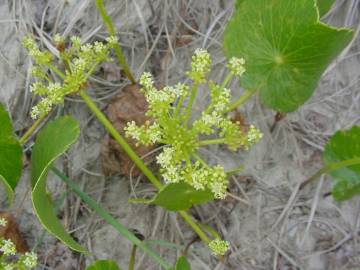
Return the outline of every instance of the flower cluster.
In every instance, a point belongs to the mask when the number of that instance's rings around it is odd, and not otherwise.
[[[203,49],[197,49],[192,59],[191,70],[187,73],[194,82],[190,95],[190,89],[187,85],[180,83],[174,86],[167,86],[161,89],[156,88],[151,74],[146,72],[140,78],[141,91],[145,96],[148,106],[147,114],[152,120],[139,127],[134,121],[128,123],[125,132],[126,136],[136,140],[139,144],[148,145],[159,143],[165,145],[161,153],[155,158],[160,167],[161,175],[166,183],[186,182],[198,190],[210,190],[216,198],[221,199],[225,197],[228,184],[228,177],[223,167],[219,165],[210,166],[197,154],[199,147],[211,144],[226,144],[232,151],[241,148],[248,149],[252,145],[258,142],[262,135],[256,127],[251,125],[248,131],[244,131],[238,123],[234,122],[226,115],[230,104],[231,96],[230,90],[226,88],[226,83],[218,84],[206,80],[206,74],[210,71],[211,61],[210,55]],[[184,106],[185,100],[189,95],[191,100],[196,94],[198,84],[207,82],[209,88],[211,101],[198,118],[189,124],[189,111],[191,112],[191,102]],[[245,69],[243,59],[233,58],[229,64],[230,70],[229,77],[241,75]],[[203,136],[211,136],[211,139],[203,140]]]
[[[209,53],[204,49],[198,48],[200,49],[196,49],[194,54],[192,57],[191,67],[191,71],[187,73],[189,77],[197,83],[201,83],[205,81],[205,77],[208,72],[210,71],[211,67],[211,58]]]
[[[224,255],[230,247],[230,246],[229,242],[222,240],[218,238],[213,240],[209,243],[209,247],[212,251],[214,255]]]
[[[38,47],[33,39],[28,37],[23,40],[24,47],[29,51],[29,55],[34,59],[35,65],[32,70],[32,74],[38,79],[29,87],[31,92],[42,97],[41,101],[37,105],[32,108],[31,115],[33,119],[43,116],[49,113],[53,106],[64,103],[64,97],[69,94],[75,93],[83,88],[89,78],[100,63],[104,61],[111,61],[109,54],[110,50],[117,42],[116,37],[109,37],[106,43],[96,42],[92,44],[86,44],[82,45],[79,37],[72,37],[69,47],[60,50],[60,58],[64,67],[64,71],[60,70],[53,65],[54,60],[52,55],[47,51],[41,51]],[[58,35],[55,35],[54,42],[57,46],[61,44],[65,46],[65,39]],[[51,71],[63,82],[61,83],[51,80],[47,74]]]
[[[229,60],[227,67],[229,68],[231,74],[238,76],[241,76],[246,70],[244,66],[245,65],[245,61],[243,58],[239,58],[233,57]]]
[[[16,261],[12,260],[11,262],[8,262],[8,258],[11,256],[15,256],[16,254],[16,247],[14,243],[9,239],[4,239],[0,238],[0,252],[4,255],[0,256],[0,269],[6,270],[27,269],[32,269],[36,267],[37,263],[37,255],[33,252],[27,252],[24,254],[19,256],[18,260]]]
[[[5,227],[7,224],[7,220],[4,218],[0,218],[0,226]]]

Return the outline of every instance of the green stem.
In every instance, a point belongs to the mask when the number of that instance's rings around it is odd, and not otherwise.
[[[223,144],[225,143],[225,139],[223,138],[216,138],[218,139],[213,139],[198,141],[197,144],[198,146],[202,146],[216,144]]]
[[[197,94],[199,83],[195,82],[193,86],[191,91],[191,95],[189,101],[189,102],[186,109],[185,120],[184,122],[186,125],[190,117],[193,104],[195,100]]]
[[[171,269],[171,266],[158,255],[131,232],[107,212],[90,197],[86,193],[82,192],[76,184],[63,174],[56,168],[52,166],[51,170],[64,182],[69,186],[71,190],[75,193],[88,205],[101,217],[109,224],[115,228],[121,235],[125,237],[135,245],[137,246],[150,256],[156,260],[160,265],[167,269]]]
[[[53,65],[49,64],[45,65],[60,77],[60,78],[65,79],[65,74],[63,72]]]
[[[19,140],[19,142],[21,145],[25,143],[27,139],[31,136],[36,129],[42,122],[46,117],[48,115],[43,115],[33,123],[33,124],[25,133]]]
[[[160,189],[162,186],[160,182],[153,174],[138,156],[127,143],[123,138],[112,125],[106,117],[97,107],[93,102],[89,96],[83,90],[80,91],[80,95],[88,106],[93,112],[98,119],[104,126],[113,137],[120,145],[128,155],[131,159],[156,188]],[[180,214],[205,243],[209,243],[210,241],[205,234],[198,225],[194,222],[189,214],[185,211],[179,211]]]
[[[179,99],[175,109],[174,115],[177,116],[179,113],[184,100],[185,96],[181,96]]]
[[[123,69],[125,74],[132,84],[136,84],[136,82],[129,68],[121,48],[119,44],[117,42],[114,47],[115,53],[117,57],[119,62]],[[112,36],[116,36],[116,33],[112,23],[111,18],[107,15],[103,0],[96,0],[96,5],[101,16],[107,28],[110,35]]]
[[[128,270],[134,270],[135,268],[135,262],[136,252],[137,246],[135,245],[134,244],[131,251],[131,255],[129,263]]]
[[[312,176],[306,180],[300,185],[300,189],[302,189],[308,184],[312,182],[318,178],[323,174],[329,173],[336,170],[341,169],[341,168],[353,165],[360,164],[360,158],[352,158],[354,159],[350,159],[334,163],[325,166],[318,171]]]
[[[229,112],[235,109],[239,106],[246,102],[255,92],[256,91],[249,90],[245,90],[244,94],[238,99],[229,105],[229,106],[225,112]]]
[[[221,89],[225,88],[233,76],[233,73],[232,75],[229,71],[229,73],[225,78],[222,84],[221,85]]]
[[[203,231],[197,223],[193,221],[192,217],[185,211],[179,211],[179,213],[184,219],[192,228],[197,234],[200,238],[201,240],[207,244],[209,244],[211,241]]]
[[[160,182],[143,162],[140,158],[134,151],[131,147],[113,126],[109,120],[106,117],[99,109],[89,96],[85,92],[83,89],[79,93],[82,98],[91,110],[106,129],[119,144],[124,150],[130,158],[136,165],[144,174],[157,189],[160,189],[162,186]]]
[[[197,159],[195,160],[198,160],[203,166],[208,167],[208,164],[196,153],[191,154]]]

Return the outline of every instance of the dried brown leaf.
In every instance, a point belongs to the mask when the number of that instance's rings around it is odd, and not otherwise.
[[[0,226],[0,237],[4,238],[5,239],[9,239],[15,244],[17,251],[17,252],[22,253],[29,251],[26,242],[23,237],[21,233],[13,215],[7,212],[1,211],[0,212],[0,218],[4,218],[7,222],[6,226]]]
[[[145,114],[147,110],[147,104],[143,94],[139,92],[140,86],[138,85],[127,85],[122,90],[110,103],[107,109],[107,116],[116,129],[120,134],[124,135],[124,130],[127,122],[134,121],[139,125],[141,125],[150,120]],[[131,160],[114,139],[109,136],[107,136],[102,145],[102,164],[105,175],[111,175],[117,173],[128,175],[134,164]],[[140,157],[145,155],[155,148],[152,146],[147,147],[145,146],[136,146],[136,141],[129,139],[127,140],[130,145]],[[140,174],[139,170],[135,169],[131,173],[135,177]]]

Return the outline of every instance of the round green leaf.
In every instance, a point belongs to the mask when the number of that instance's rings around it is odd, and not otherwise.
[[[177,262],[175,268],[175,270],[191,270],[190,265],[187,260],[186,257],[182,256],[177,260]]]
[[[333,4],[334,4],[335,0],[317,0],[317,5],[319,12],[319,16],[322,17],[327,13],[328,13],[328,12]]]
[[[13,135],[13,130],[10,118],[4,107],[0,103],[0,181],[4,184],[8,197],[9,202],[12,203],[14,190],[16,186],[21,175],[22,165],[22,148],[20,144],[17,139]]]
[[[32,198],[33,206],[38,217],[43,226],[52,234],[73,250],[86,253],[88,252],[74,240],[66,231],[59,220],[58,220],[52,207],[50,198],[47,195],[46,186],[46,182],[48,171],[54,160],[64,153],[76,140],[80,132],[77,121],[71,117],[65,116],[49,122],[39,133],[36,139],[32,154],[31,165]]]
[[[259,91],[262,102],[267,106],[279,112],[290,112],[295,110],[307,100],[309,99],[316,87],[317,83],[326,67],[341,50],[349,43],[353,36],[353,32],[348,29],[338,29],[325,25],[319,21],[319,14],[314,0],[298,0],[294,1],[284,0],[238,0],[236,10],[224,33],[224,50],[227,57],[243,57],[246,61],[246,71],[242,77],[241,82],[243,87],[250,90]]]
[[[111,260],[99,260],[94,263],[86,268],[86,270],[121,270],[115,262]]]
[[[188,184],[183,182],[179,183],[171,183],[164,186],[159,192],[151,201],[151,202],[164,208],[171,211],[178,211],[185,210],[190,208],[196,204],[202,204],[214,200],[214,196],[210,190],[197,190]]]
[[[330,165],[334,163],[349,160],[354,160],[358,159],[360,163],[360,126],[355,126],[350,129],[343,131],[337,131],[330,139],[326,145],[323,157],[325,165]],[[349,166],[333,171],[329,173],[334,179],[334,183],[332,193],[333,197],[337,200],[344,200],[349,199],[355,195],[360,193],[360,164]]]

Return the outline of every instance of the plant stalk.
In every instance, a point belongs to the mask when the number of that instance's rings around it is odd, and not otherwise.
[[[136,81],[133,76],[129,68],[121,48],[119,44],[117,42],[114,47],[115,53],[119,62],[123,69],[126,76],[131,82],[132,84],[136,84]],[[110,35],[112,36],[116,36],[116,33],[110,17],[108,16],[104,5],[103,0],[96,0],[96,5],[101,16],[107,28]]]
[[[187,105],[185,117],[185,125],[186,125],[190,117],[194,101],[195,101],[198,89],[199,83],[195,82],[192,88],[191,94],[188,105]]]
[[[69,186],[71,190],[75,193],[88,205],[101,217],[109,224],[117,230],[121,235],[125,237],[135,245],[137,246],[150,256],[156,260],[160,265],[167,269],[171,269],[171,266],[166,262],[157,254],[145,244],[124,226],[121,224],[113,217],[107,212],[90,197],[86,193],[82,192],[76,184],[63,174],[57,168],[53,167],[50,169],[64,182]]]
[[[135,262],[136,252],[137,246],[135,245],[134,244],[131,251],[130,262],[129,260],[128,270],[134,270],[135,268]]]
[[[360,164],[360,158],[352,158],[354,159],[350,159],[334,163],[325,166],[318,171],[312,176],[306,180],[301,184],[299,189],[301,190],[302,189],[307,185],[315,180],[321,176],[322,174],[329,173],[336,170],[341,169],[341,168],[353,165]]]
[[[225,143],[225,139],[223,138],[217,138],[215,139],[211,139],[198,141],[197,145],[200,146],[210,145],[215,144],[223,144]]]
[[[134,151],[131,147],[113,126],[109,120],[106,117],[99,109],[89,96],[88,96],[84,90],[81,90],[79,93],[82,98],[91,110],[106,129],[119,144],[124,150],[130,158],[144,174],[157,189],[160,189],[162,186],[159,180],[155,177],[151,171]]]
[[[239,106],[246,102],[255,92],[256,91],[249,90],[245,90],[244,94],[239,98],[235,101],[229,105],[225,112],[229,112],[235,109]]]
[[[197,234],[200,238],[201,240],[207,244],[209,244],[211,241],[203,231],[200,227],[192,218],[186,211],[180,211],[178,212],[184,219],[192,228]]]
[[[113,137],[120,145],[132,160],[142,172],[157,189],[161,189],[162,185],[160,182],[132,149],[124,139],[112,125],[105,115],[100,111],[96,105],[86,93],[83,89],[81,92],[80,90],[80,95],[85,102],[98,119],[104,126]],[[210,240],[197,224],[193,221],[190,215],[185,211],[179,211],[179,213],[184,219],[188,223],[204,242],[208,244]]]
[[[34,133],[37,128],[42,122],[46,117],[48,115],[44,115],[40,117],[39,117],[25,133],[19,140],[19,142],[22,146],[30,136]]]

